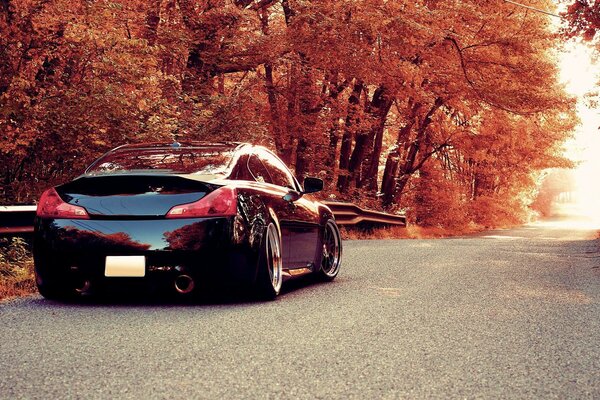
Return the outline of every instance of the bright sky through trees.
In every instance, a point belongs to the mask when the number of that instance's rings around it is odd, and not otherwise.
[[[577,196],[579,211],[584,214],[591,217],[600,225],[600,208],[597,203],[600,198],[600,186],[596,184],[600,173],[600,113],[595,109],[588,106],[589,100],[586,96],[594,91],[598,77],[597,72],[599,67],[593,62],[594,50],[582,43],[573,43],[567,46],[561,58],[561,77],[567,86],[567,90],[578,98],[577,110],[581,123],[574,135],[574,139],[568,144],[567,156],[580,162],[575,174],[577,187]]]

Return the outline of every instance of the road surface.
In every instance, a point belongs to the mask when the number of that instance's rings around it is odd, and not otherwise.
[[[329,284],[300,284],[290,289],[275,302],[260,303],[247,300],[209,300],[200,304],[146,303],[133,300],[107,303],[61,304],[34,296],[0,304],[0,398],[216,398],[220,399],[409,398],[600,398],[600,245],[593,227],[567,221],[554,221],[511,230],[488,232],[472,237],[431,240],[346,241],[343,268],[337,280]]]

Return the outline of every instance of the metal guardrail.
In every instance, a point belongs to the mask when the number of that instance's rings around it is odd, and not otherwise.
[[[406,216],[388,214],[381,212],[363,209],[356,205],[351,203],[331,202],[322,202],[331,209],[335,217],[337,223],[341,226],[406,226]],[[5,236],[29,234],[33,232],[33,222],[36,210],[36,205],[25,205],[23,206],[0,206],[0,236]]]
[[[36,205],[24,205],[22,206],[0,206],[0,236],[6,236],[24,234],[28,234],[33,232],[33,222],[36,210]]]
[[[389,214],[381,212],[364,209],[352,203],[332,202],[327,201],[322,202],[331,209],[335,217],[337,224],[341,226],[406,226],[406,216]]]

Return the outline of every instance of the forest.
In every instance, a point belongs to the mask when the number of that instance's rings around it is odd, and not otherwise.
[[[547,169],[573,167],[573,163],[561,154],[577,123],[574,102],[558,79],[557,60],[561,44],[573,36],[594,41],[599,12],[597,3],[578,0],[565,11],[566,24],[560,30],[552,17],[502,0],[362,0],[0,0],[0,204],[33,204],[43,189],[73,178],[98,156],[123,143],[154,141],[247,141],[262,144],[274,150],[300,177],[315,176],[325,180],[324,199],[354,202],[374,209],[406,213],[411,224],[455,228],[472,224],[488,227],[521,222],[528,217]],[[532,0],[526,4],[554,12],[554,1]]]

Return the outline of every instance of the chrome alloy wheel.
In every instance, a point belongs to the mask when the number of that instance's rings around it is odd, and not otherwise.
[[[322,253],[321,272],[324,278],[331,280],[335,278],[339,271],[341,263],[342,250],[341,241],[341,237],[337,226],[333,220],[328,220],[324,230],[322,244]]]
[[[270,223],[267,229],[266,252],[267,260],[267,267],[272,288],[275,295],[279,294],[282,284],[282,265],[281,248],[278,231],[274,224]]]

